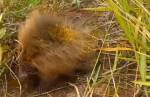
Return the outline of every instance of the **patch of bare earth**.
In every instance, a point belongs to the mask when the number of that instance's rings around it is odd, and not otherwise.
[[[99,49],[103,44],[103,47],[111,47],[122,46],[126,47],[129,46],[127,41],[124,38],[123,32],[122,31],[119,26],[116,22],[113,14],[109,12],[91,12],[80,10],[75,6],[70,5],[72,4],[66,3],[68,5],[62,9],[63,13],[59,14],[66,17],[75,25],[77,25],[77,28],[82,29],[81,26],[86,28],[91,31],[96,40],[99,41]],[[0,97],[19,97],[21,91],[21,97],[78,97],[78,92],[79,90],[80,97],[83,97],[87,84],[87,79],[90,75],[91,74],[87,74],[83,76],[79,74],[78,74],[75,82],[71,82],[59,87],[57,87],[54,89],[52,89],[47,92],[39,93],[38,91],[34,90],[27,91],[24,87],[22,87],[20,92],[20,86],[16,79],[10,78],[5,77],[5,78],[2,82],[0,90]],[[128,62],[121,60],[118,66],[118,70],[116,71],[114,76],[116,85],[118,89],[119,97],[134,97],[136,90],[131,82],[135,79],[136,72],[137,72],[135,68],[137,66],[134,62],[132,63],[128,61]],[[109,73],[105,73],[105,72],[110,70],[114,61],[115,57],[115,52],[108,52],[102,51],[101,56],[99,60],[100,65],[101,63],[101,68],[99,76],[100,81],[103,78],[107,77],[105,80],[101,82],[96,85],[92,96],[90,97],[113,97],[115,92],[114,88],[114,84],[110,78],[110,71]],[[83,0],[83,1],[80,6],[83,7],[90,7],[103,6],[99,4],[97,0]],[[126,56],[132,56],[129,51],[124,53],[120,53]],[[96,62],[96,57],[95,60]]]

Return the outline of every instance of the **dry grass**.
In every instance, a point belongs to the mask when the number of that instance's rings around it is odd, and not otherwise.
[[[93,37],[99,41],[99,47],[95,49],[98,53],[95,62],[95,66],[90,76],[91,77],[83,78],[84,82],[80,81],[74,84],[69,84],[74,87],[73,94],[76,95],[71,97],[92,97],[96,94],[103,97],[140,97],[144,96],[149,97],[149,89],[150,84],[148,80],[149,80],[149,63],[150,58],[149,54],[150,48],[150,26],[149,28],[150,22],[149,20],[150,16],[150,12],[149,7],[150,3],[149,0],[145,1],[139,0],[98,0],[100,1],[94,0],[93,1],[87,0],[73,0],[73,2],[70,0],[45,0],[42,2],[39,0],[3,0],[3,2],[0,2],[0,5],[4,5],[0,9],[0,43],[0,76],[4,76],[1,80],[3,88],[2,89],[5,96],[11,95],[8,90],[9,86],[7,80],[8,82],[6,75],[9,70],[18,82],[20,87],[19,91],[23,92],[19,80],[15,74],[11,69],[12,64],[18,64],[15,63],[16,51],[14,44],[17,44],[16,40],[15,42],[18,23],[23,20],[28,12],[33,9],[41,7],[45,9],[57,10],[56,12],[60,13],[64,11],[68,12],[68,10],[73,10],[71,18],[76,19],[75,15],[79,15],[77,18],[85,19],[83,25],[87,26],[92,29]],[[66,89],[62,88],[60,89],[35,95],[35,96],[44,97],[43,95],[47,95],[59,90],[62,91]],[[88,10],[88,16],[87,14],[82,18],[83,13],[78,12],[79,8],[82,10]],[[89,10],[93,11],[95,12],[89,12]],[[16,93],[19,90],[15,90]],[[0,96],[3,94],[1,92]]]

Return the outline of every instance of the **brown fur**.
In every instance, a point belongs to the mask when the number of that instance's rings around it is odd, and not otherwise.
[[[95,42],[85,33],[78,31],[73,30],[70,26],[65,23],[62,19],[54,15],[43,14],[38,11],[33,11],[29,16],[25,22],[20,28],[18,36],[19,43],[20,41],[19,47],[22,51],[20,53],[20,63],[23,71],[28,75],[34,75],[33,72],[37,76],[39,77],[40,83],[46,84],[50,84],[54,83],[56,79],[58,79],[59,76],[64,75],[68,76],[72,74],[75,70],[80,69],[86,69],[84,70],[91,68],[91,66],[85,63],[91,55],[92,51],[91,49],[95,46]]]

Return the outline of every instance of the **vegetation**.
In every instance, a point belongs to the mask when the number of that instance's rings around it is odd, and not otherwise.
[[[139,79],[136,78],[134,82],[136,84],[142,85],[144,86],[146,91],[145,92],[147,97],[149,97],[147,89],[145,86],[149,86],[150,82],[146,80],[150,77],[149,76],[147,72],[147,69],[149,62],[150,55],[149,57],[150,45],[149,46],[150,41],[150,27],[150,22],[149,20],[150,16],[149,7],[148,7],[150,4],[148,0],[111,0],[107,0],[105,1],[100,1],[100,3],[104,3],[108,6],[99,7],[95,8],[85,8],[85,10],[98,11],[109,11],[113,12],[120,26],[123,30],[125,34],[125,36],[128,40],[132,47],[127,49],[126,47],[120,47],[120,50],[118,47],[114,48],[114,49],[111,48],[106,48],[110,51],[115,51],[113,50],[115,49],[116,54],[113,67],[111,70],[111,74],[112,73],[117,70],[117,67],[116,67],[119,60],[118,50],[119,51],[124,50],[128,50],[134,52],[134,56],[136,57],[129,57],[123,58],[127,61],[136,61],[137,65],[138,70],[139,68],[141,78]],[[114,95],[115,97],[119,97],[117,88],[114,83],[115,92],[117,92]],[[113,74],[111,78],[113,81]]]
[[[103,37],[102,44],[99,48],[95,49],[98,50],[98,56],[93,70],[90,77],[87,78],[87,85],[84,92],[82,96],[85,97],[92,97],[93,94],[96,88],[103,85],[105,86],[103,93],[103,97],[126,97],[124,96],[120,96],[122,92],[128,88],[132,88],[127,90],[129,96],[131,90],[133,90],[133,97],[137,97],[139,95],[144,95],[147,97],[150,95],[149,91],[150,81],[149,83],[150,77],[149,73],[150,55],[150,1],[148,0],[96,0],[99,6],[97,7],[87,7],[86,5],[82,5],[83,2],[91,2],[88,0],[73,0],[69,3],[75,4],[80,9],[88,12],[93,11],[89,14],[91,14],[102,12],[106,12],[114,15],[111,16],[116,18],[110,18],[108,22],[107,20],[108,26],[108,30],[107,28],[106,35]],[[17,23],[22,21],[25,17],[28,12],[33,9],[40,6],[49,0],[43,0],[43,2],[40,0],[4,0],[0,1],[0,5],[3,5],[0,8],[0,48],[0,76],[4,75],[7,70],[7,66],[6,65],[10,64],[11,59],[14,55],[14,52],[10,57],[10,52],[9,52],[12,48],[15,49],[12,44],[10,46],[8,39],[14,41],[16,38],[17,27]],[[117,33],[118,29],[116,27],[115,33],[117,34],[124,33],[119,36],[120,41],[114,45],[111,40],[115,38],[111,36],[111,28],[115,24],[122,30]],[[62,0],[54,2],[50,3],[54,9],[58,9],[65,10],[64,6],[68,6],[68,2]],[[75,87],[76,92],[78,97],[82,97],[79,89],[75,84],[71,84],[71,86]],[[101,59],[106,57],[105,61]],[[95,33],[100,33],[99,31]],[[107,63],[105,62],[107,59]],[[101,25],[96,25],[99,26]],[[122,42],[123,39],[123,44]]]

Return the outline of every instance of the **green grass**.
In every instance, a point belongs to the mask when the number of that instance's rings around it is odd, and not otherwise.
[[[1,10],[0,17],[0,83],[7,83],[6,77],[6,73],[7,75],[9,71],[10,72],[14,79],[18,82],[19,88],[19,93],[18,97],[20,97],[22,89],[21,84],[18,78],[15,74],[13,70],[12,72],[10,65],[11,66],[13,61],[15,61],[14,58],[17,57],[15,48],[16,50],[15,44],[16,46],[15,40],[17,33],[17,29],[16,29],[18,25],[17,26],[17,22],[19,22],[23,20],[26,16],[27,12],[38,6],[41,1],[42,0],[1,0],[0,3],[0,12]],[[9,41],[12,41],[13,44],[9,44]],[[8,95],[7,91],[5,91],[5,95]],[[4,87],[7,88],[7,87],[8,86]]]
[[[148,54],[148,53],[150,50],[150,44],[149,46],[150,40],[150,20],[149,22],[150,16],[150,11],[148,10],[150,5],[150,4],[149,0],[110,0],[106,0],[104,1],[100,1],[102,4],[102,2],[106,4],[108,6],[103,7],[89,8],[84,8],[84,10],[97,11],[109,11],[114,13],[115,17],[118,22],[120,26],[123,30],[125,35],[125,38],[128,39],[128,40],[132,47],[135,57],[130,57],[133,59],[131,60],[136,60],[137,66],[139,69],[141,78],[140,76],[140,80],[142,80],[138,82],[136,78],[135,80],[136,80],[135,84],[139,84],[144,86],[150,86],[147,84],[150,83],[146,81],[148,76],[147,71],[148,59],[149,61],[150,57]],[[116,52],[116,56],[112,70],[116,69],[116,62],[118,61],[117,56],[118,58],[118,54]],[[147,97],[148,97],[147,91],[146,87],[145,88],[145,93]],[[116,92],[118,92],[115,90],[117,90],[115,86],[114,85],[115,91]],[[113,96],[116,97],[120,97],[117,95]],[[112,78],[113,80],[113,75]],[[114,93],[116,94],[118,93]]]
[[[147,70],[148,65],[150,62],[150,55],[148,54],[150,51],[150,0],[99,0],[99,3],[102,3],[106,5],[94,8],[84,8],[84,10],[100,12],[105,12],[103,11],[111,12],[114,14],[115,18],[119,25],[122,30],[123,30],[125,37],[130,44],[131,47],[122,47],[118,46],[113,48],[108,46],[106,49],[105,45],[108,38],[108,33],[104,38],[103,43],[99,51],[97,59],[95,63],[95,66],[92,72],[90,77],[87,80],[87,86],[83,94],[83,97],[92,97],[94,89],[99,85],[100,85],[107,81],[108,84],[108,88],[106,88],[105,94],[104,92],[105,97],[106,97],[111,94],[114,97],[119,97],[121,84],[120,86],[117,81],[116,76],[120,74],[121,70],[123,70],[126,66],[117,67],[119,66],[117,65],[121,65],[121,60],[123,60],[127,62],[135,63],[136,62],[138,70],[137,71],[141,72],[134,75],[135,79],[136,80],[132,80],[132,81],[136,89],[136,85],[143,86],[145,90],[145,94],[148,96],[148,92],[147,88],[150,84],[147,80],[149,77]],[[0,15],[0,40],[4,41],[11,38],[7,33],[11,33],[10,28],[10,26],[3,26],[7,23],[13,24],[14,23],[22,21],[25,17],[28,12],[33,9],[37,7],[41,4],[42,0],[3,0],[3,5],[2,12]],[[6,66],[3,64],[8,64],[7,59],[8,58],[3,56],[6,50],[8,50],[4,47],[9,45],[2,43],[0,45],[0,76],[4,73],[5,69]],[[102,65],[99,61],[103,52],[103,51],[109,53],[113,52],[114,56],[114,61],[113,59],[112,61],[110,56],[108,56],[108,65],[109,69],[106,70],[108,71],[101,71]],[[59,0],[55,0],[50,6],[57,10],[61,9],[62,10],[65,5],[62,1],[60,4]],[[82,0],[73,0],[72,4],[76,4],[79,7],[82,2]],[[77,96],[80,97],[79,91],[77,87],[73,84],[71,84],[75,89],[77,93]],[[130,55],[124,56],[123,52],[126,51],[133,53]],[[135,77],[140,74],[140,79]],[[112,87],[109,87],[109,86],[112,82]],[[120,75],[119,78],[121,78]]]

